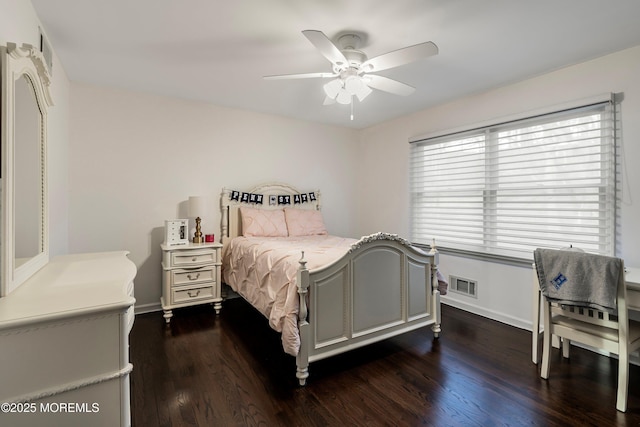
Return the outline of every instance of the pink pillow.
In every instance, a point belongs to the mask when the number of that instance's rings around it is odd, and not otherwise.
[[[242,223],[243,236],[266,237],[286,237],[288,234],[283,209],[273,210],[256,209],[245,207],[240,207]]]
[[[284,213],[289,236],[325,235],[327,234],[327,232],[321,212],[317,210],[293,209],[285,208]]]

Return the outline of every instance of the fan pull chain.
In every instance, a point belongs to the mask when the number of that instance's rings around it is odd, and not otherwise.
[[[354,119],[354,112],[353,114],[354,107],[354,103],[353,94],[351,97],[351,104],[350,102],[351,107],[351,111],[350,120],[353,121]]]

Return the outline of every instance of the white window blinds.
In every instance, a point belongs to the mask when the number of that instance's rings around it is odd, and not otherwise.
[[[412,142],[410,153],[410,175],[412,238],[413,242],[428,244],[435,239],[438,246],[462,251],[532,260],[532,252],[536,247],[560,248],[572,245],[594,253],[613,255],[615,230],[615,149],[613,104],[606,102],[454,134]]]

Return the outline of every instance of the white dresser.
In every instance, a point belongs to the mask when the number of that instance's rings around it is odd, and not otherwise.
[[[129,359],[129,335],[134,319],[133,281],[136,274],[136,266],[127,257],[128,251],[71,255],[56,257],[9,295],[0,299],[0,404],[0,426],[127,426],[131,424],[129,375],[132,369]]]
[[[184,245],[161,245],[163,256],[162,260],[163,278],[161,303],[167,324],[173,315],[173,309],[200,304],[212,303],[217,314],[220,312],[222,303],[221,288],[221,251],[222,245],[218,243],[191,243]]]

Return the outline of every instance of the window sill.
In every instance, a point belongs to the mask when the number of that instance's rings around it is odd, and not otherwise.
[[[461,257],[488,262],[492,262],[520,267],[531,267],[533,260],[533,253],[531,259],[516,258],[503,255],[484,253],[463,250],[444,247],[437,247],[437,250],[442,254]],[[430,246],[418,243],[411,243],[414,245],[428,252],[431,249]]]

